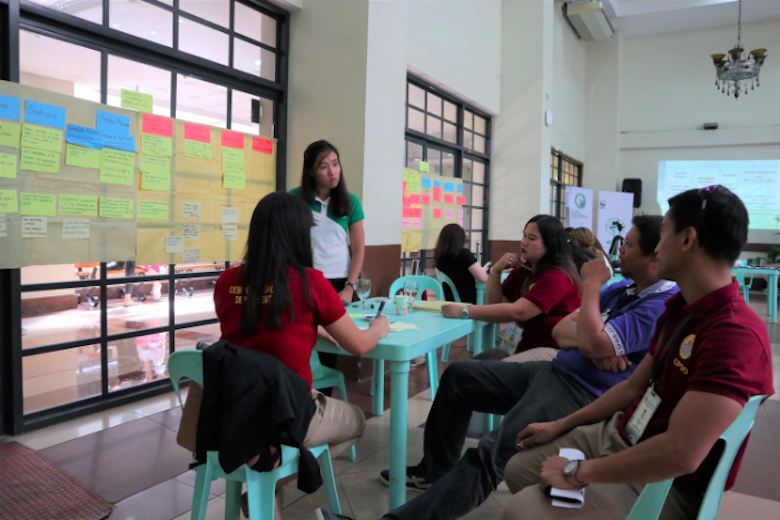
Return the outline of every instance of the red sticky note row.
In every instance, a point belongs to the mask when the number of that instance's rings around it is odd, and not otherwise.
[[[172,137],[173,133],[173,120],[168,118],[144,113],[142,121],[142,132],[166,137]]]
[[[464,205],[466,204],[466,200],[465,196],[458,196],[457,199],[457,204],[460,205]]]
[[[417,218],[422,218],[422,208],[413,208],[411,209],[412,213],[412,217]]]
[[[449,204],[454,204],[454,196],[450,194],[445,194],[444,199],[444,203]]]
[[[433,201],[436,202],[441,202],[441,188],[439,187],[434,187],[433,190]]]
[[[211,131],[210,127],[184,122],[184,139],[207,143],[211,143]]]
[[[417,204],[418,206],[421,202],[420,194],[411,194],[410,197],[409,197],[412,204]]]
[[[221,145],[225,147],[240,149],[244,149],[244,134],[226,130],[222,130]]]
[[[409,218],[412,217],[412,209],[410,208],[403,208],[402,212],[402,216],[405,218]]]
[[[273,141],[269,139],[253,136],[252,141],[252,147],[253,151],[255,151],[266,154],[272,154],[273,150]]]
[[[404,208],[408,208],[411,207],[411,197],[404,196],[403,199],[403,206]]]
[[[428,195],[422,195],[422,202],[421,200],[422,205],[430,205],[430,196]]]
[[[441,218],[442,214],[441,209],[439,208],[434,208],[433,211],[433,218]]]
[[[404,195],[406,191],[407,181],[403,181],[403,193]]]

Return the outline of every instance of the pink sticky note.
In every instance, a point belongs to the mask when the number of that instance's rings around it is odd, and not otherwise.
[[[227,147],[231,148],[242,149],[244,148],[244,134],[239,133],[226,130],[222,131],[221,143],[223,147]]]
[[[262,137],[253,136],[252,141],[252,147],[253,151],[271,155],[273,151],[273,141],[270,139],[260,138]]]
[[[413,219],[413,228],[415,229],[419,229],[420,227],[420,220],[418,219]]]
[[[173,120],[168,118],[144,113],[142,121],[142,132],[166,137],[172,137],[173,133]]]
[[[459,220],[458,223],[462,228],[463,226],[463,220]]]
[[[466,204],[466,200],[465,196],[458,196],[457,199],[457,204],[460,205],[464,205]]]
[[[441,188],[439,187],[434,187],[433,190],[433,201],[436,202],[440,202],[441,200]]]
[[[430,205],[430,196],[428,195],[422,195],[421,205]]]
[[[207,143],[211,143],[211,131],[210,127],[184,122],[184,139]]]
[[[412,208],[412,217],[417,218],[422,218],[422,208]]]
[[[436,218],[441,218],[442,214],[442,210],[439,208],[434,208],[433,211],[433,217]]]
[[[403,228],[408,229],[410,226],[409,218],[403,218]]]
[[[452,210],[447,210],[446,213],[446,217],[447,219],[451,219],[453,218],[453,214]]]
[[[407,218],[412,217],[412,209],[410,208],[403,208],[402,212],[402,216]]]
[[[412,204],[417,204],[418,206],[421,202],[421,198],[420,194],[411,194],[410,196],[410,200]]]
[[[404,208],[408,208],[411,207],[411,197],[404,196],[403,199],[403,206]]]
[[[449,194],[445,194],[444,198],[444,202],[447,204],[454,204],[454,196]]]

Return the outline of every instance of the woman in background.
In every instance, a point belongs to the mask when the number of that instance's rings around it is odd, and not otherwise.
[[[570,234],[572,238],[579,246],[588,250],[595,255],[595,258],[602,257],[609,268],[611,274],[615,274],[608,256],[605,252],[600,242],[590,229],[583,227],[573,229]]]
[[[466,236],[464,229],[459,224],[448,224],[441,230],[434,253],[436,268],[449,277],[454,283],[462,302],[476,303],[476,290],[475,281],[485,283],[488,279],[487,273],[470,250],[464,247]],[[444,285],[445,300],[450,301],[455,301],[448,285]]]

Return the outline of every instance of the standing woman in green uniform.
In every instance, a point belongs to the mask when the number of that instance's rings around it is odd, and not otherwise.
[[[338,293],[342,301],[346,305],[352,302],[357,280],[362,270],[365,254],[365,246],[363,222],[364,214],[359,201],[356,196],[349,193],[342,173],[339,154],[335,146],[324,140],[320,140],[309,145],[304,153],[304,159],[301,186],[292,190],[292,194],[300,196],[306,204],[310,206],[313,214],[315,225],[311,230],[314,269],[320,270]],[[319,353],[320,360],[326,367],[335,368],[337,360],[337,354]]]

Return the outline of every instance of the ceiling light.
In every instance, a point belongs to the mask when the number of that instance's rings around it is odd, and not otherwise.
[[[760,69],[764,62],[766,55],[766,49],[756,49],[750,52],[750,56],[743,57],[744,50],[741,45],[741,22],[742,0],[739,0],[738,33],[738,44],[728,52],[728,59],[725,54],[711,54],[716,71],[716,87],[724,93],[738,98],[744,82],[744,94],[748,94],[748,83],[751,83],[751,90],[760,85],[759,80]]]
[[[256,65],[261,65],[262,61],[260,60],[255,60],[254,63]]]

